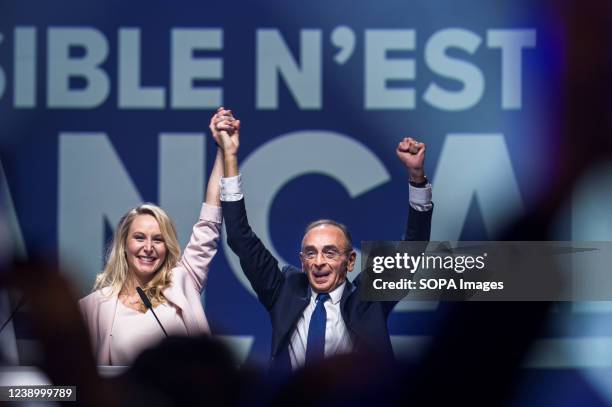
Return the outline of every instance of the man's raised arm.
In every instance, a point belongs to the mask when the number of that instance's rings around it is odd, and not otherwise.
[[[404,138],[398,145],[396,152],[399,159],[407,169],[409,181],[409,211],[404,240],[411,241],[428,241],[430,237],[432,208],[433,209],[431,186],[426,177],[424,170],[425,153],[426,145],[411,138]]]
[[[239,139],[240,135],[240,121],[234,118],[232,112],[221,107],[211,120],[210,129],[217,145],[223,150],[224,170],[224,176],[221,180],[221,204],[226,225],[227,239],[229,246],[239,258],[242,269],[249,280],[259,299],[266,308],[271,308],[275,301],[281,285],[284,279],[277,260],[266,248],[250,227],[247,216],[238,164]]]

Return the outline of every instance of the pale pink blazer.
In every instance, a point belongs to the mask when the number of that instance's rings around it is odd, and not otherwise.
[[[200,213],[199,221],[194,225],[192,235],[180,261],[172,271],[172,284],[162,292],[168,301],[180,309],[189,336],[211,333],[201,302],[201,292],[206,284],[210,263],[217,251],[218,243],[222,221],[221,208],[204,203]],[[79,301],[79,305],[89,331],[98,365],[110,365],[110,336],[118,302],[117,294],[109,295],[111,289],[107,287],[92,293]]]

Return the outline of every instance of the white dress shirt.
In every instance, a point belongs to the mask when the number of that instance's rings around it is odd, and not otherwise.
[[[353,345],[347,328],[343,320],[340,309],[340,301],[346,285],[346,281],[329,293],[330,299],[324,302],[326,313],[325,343],[324,354],[327,357],[332,355],[351,352]],[[312,292],[309,304],[305,309],[297,322],[295,329],[290,339],[289,346],[289,352],[292,368],[294,370],[304,365],[307,346],[308,331],[311,318],[316,306],[317,293],[313,291]]]

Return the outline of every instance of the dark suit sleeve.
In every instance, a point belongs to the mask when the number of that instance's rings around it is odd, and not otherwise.
[[[430,241],[431,223],[433,208],[433,202],[432,204],[432,209],[428,211],[417,211],[409,205],[409,211],[405,234],[403,240],[408,241]]]
[[[404,237],[403,241],[423,241],[423,252],[427,248],[427,243],[430,239],[431,223],[433,208],[433,202],[432,205],[432,209],[428,211],[417,211],[409,205],[408,218]],[[383,301],[383,309],[386,316],[390,313],[396,304],[398,302],[392,301]]]
[[[272,307],[277,297],[280,288],[284,280],[283,274],[279,268],[277,260],[266,248],[250,227],[247,216],[244,199],[233,202],[222,201],[222,209],[226,224],[227,240],[230,247],[239,258],[241,266],[252,287],[256,293],[261,303],[268,309]]]

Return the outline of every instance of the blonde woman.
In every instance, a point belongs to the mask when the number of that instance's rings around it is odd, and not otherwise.
[[[149,298],[157,316],[169,335],[186,335],[191,336],[211,333],[201,302],[201,293],[206,283],[210,262],[216,253],[222,220],[219,196],[219,184],[223,171],[223,159],[219,150],[207,186],[205,202],[202,206],[198,222],[194,225],[192,234],[182,258],[175,228],[172,221],[162,209],[152,204],[143,204],[130,210],[120,221],[116,229],[104,271],[97,277],[93,292],[78,302],[91,335],[96,359],[99,365],[129,365],[142,350],[153,345],[164,338],[164,334],[154,316],[144,306],[136,290],[140,286]],[[210,129],[214,133],[231,129],[229,112],[220,107],[211,120]]]

